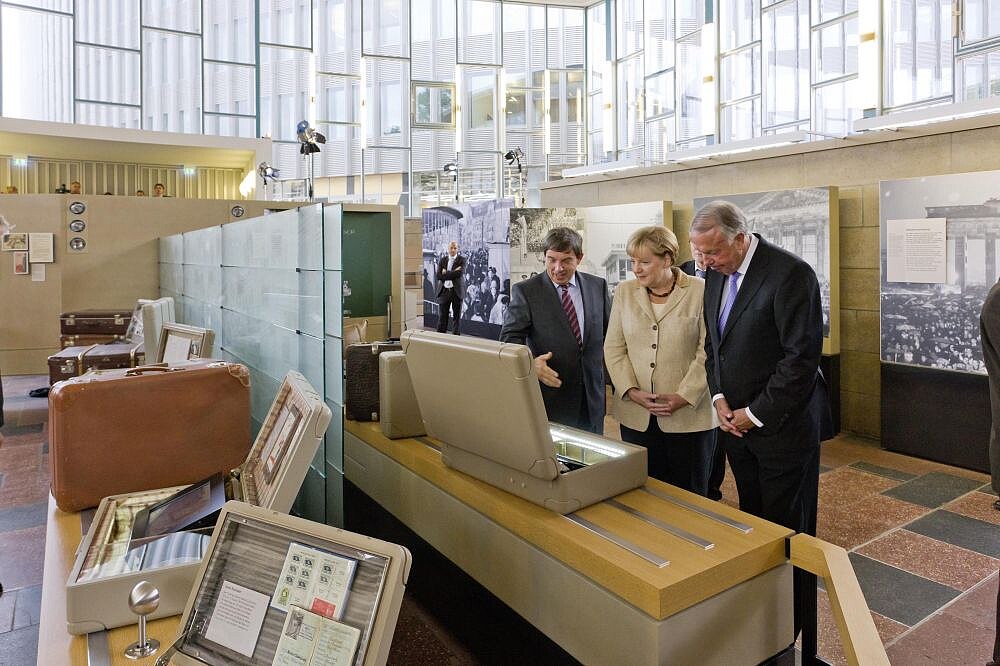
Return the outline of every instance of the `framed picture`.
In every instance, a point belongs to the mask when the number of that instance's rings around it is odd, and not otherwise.
[[[7,233],[2,236],[2,241],[0,241],[0,250],[5,251],[28,251],[28,233]]]
[[[25,275],[30,274],[30,265],[28,259],[28,251],[16,251],[13,253],[14,267],[14,274]]]
[[[164,323],[162,327],[157,354],[156,362],[167,363],[191,359],[210,357],[214,341],[214,330],[174,323]]]

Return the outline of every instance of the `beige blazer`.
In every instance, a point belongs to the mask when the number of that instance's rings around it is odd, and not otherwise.
[[[620,283],[615,290],[610,319],[604,346],[605,359],[615,391],[611,413],[620,423],[635,430],[646,431],[649,421],[649,411],[623,396],[628,389],[635,388],[656,393],[678,393],[691,404],[666,417],[658,417],[659,428],[664,432],[693,432],[713,429],[712,409],[706,378],[704,341],[706,332],[703,314],[704,280],[688,275],[672,267],[676,285],[667,303],[667,311],[657,319],[644,288],[634,279]]]

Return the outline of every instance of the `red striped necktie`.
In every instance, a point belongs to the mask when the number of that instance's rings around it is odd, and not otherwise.
[[[561,301],[562,307],[567,316],[570,325],[579,347],[582,348],[582,337],[579,323],[575,307],[569,294],[568,284],[559,285],[561,289]]]

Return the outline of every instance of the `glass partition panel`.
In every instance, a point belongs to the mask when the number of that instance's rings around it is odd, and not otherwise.
[[[294,209],[271,214],[263,217],[222,226],[222,238],[223,242],[222,263],[226,266],[261,267],[293,269],[297,267],[298,235],[298,212]]]
[[[183,255],[185,264],[219,267],[222,263],[222,226],[220,225],[189,232],[183,234]]]
[[[184,248],[183,237],[180,233],[172,236],[159,238],[159,261],[163,263],[182,263],[184,258]]]
[[[183,283],[186,288],[182,291],[187,295],[192,296],[204,302],[218,306],[222,304],[222,273],[223,269],[219,266],[205,266],[184,263],[183,270],[184,279]]]

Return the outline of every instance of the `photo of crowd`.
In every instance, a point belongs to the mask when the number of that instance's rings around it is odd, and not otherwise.
[[[424,327],[437,328],[441,314],[438,296],[440,281],[437,277],[438,263],[446,256],[449,244],[454,240],[458,246],[458,254],[464,261],[461,286],[460,329],[461,334],[498,340],[510,293],[510,246],[508,239],[507,215],[513,203],[510,199],[460,203],[423,210],[423,298]],[[450,322],[448,330],[454,330]]]
[[[880,186],[881,248],[881,361],[978,374],[987,374],[981,351],[979,316],[987,294],[1000,273],[1000,190],[997,186],[997,171],[881,182]],[[941,218],[946,219],[946,281],[942,284],[924,284],[887,281],[886,227],[889,220]]]
[[[740,207],[745,213],[750,230],[770,242],[801,258],[814,269],[820,286],[824,337],[830,336],[832,316],[839,316],[837,309],[831,307],[831,276],[836,267],[831,267],[831,199],[836,203],[836,189],[828,187],[816,187],[743,194],[695,198],[694,203],[695,211],[714,200],[728,201]]]

